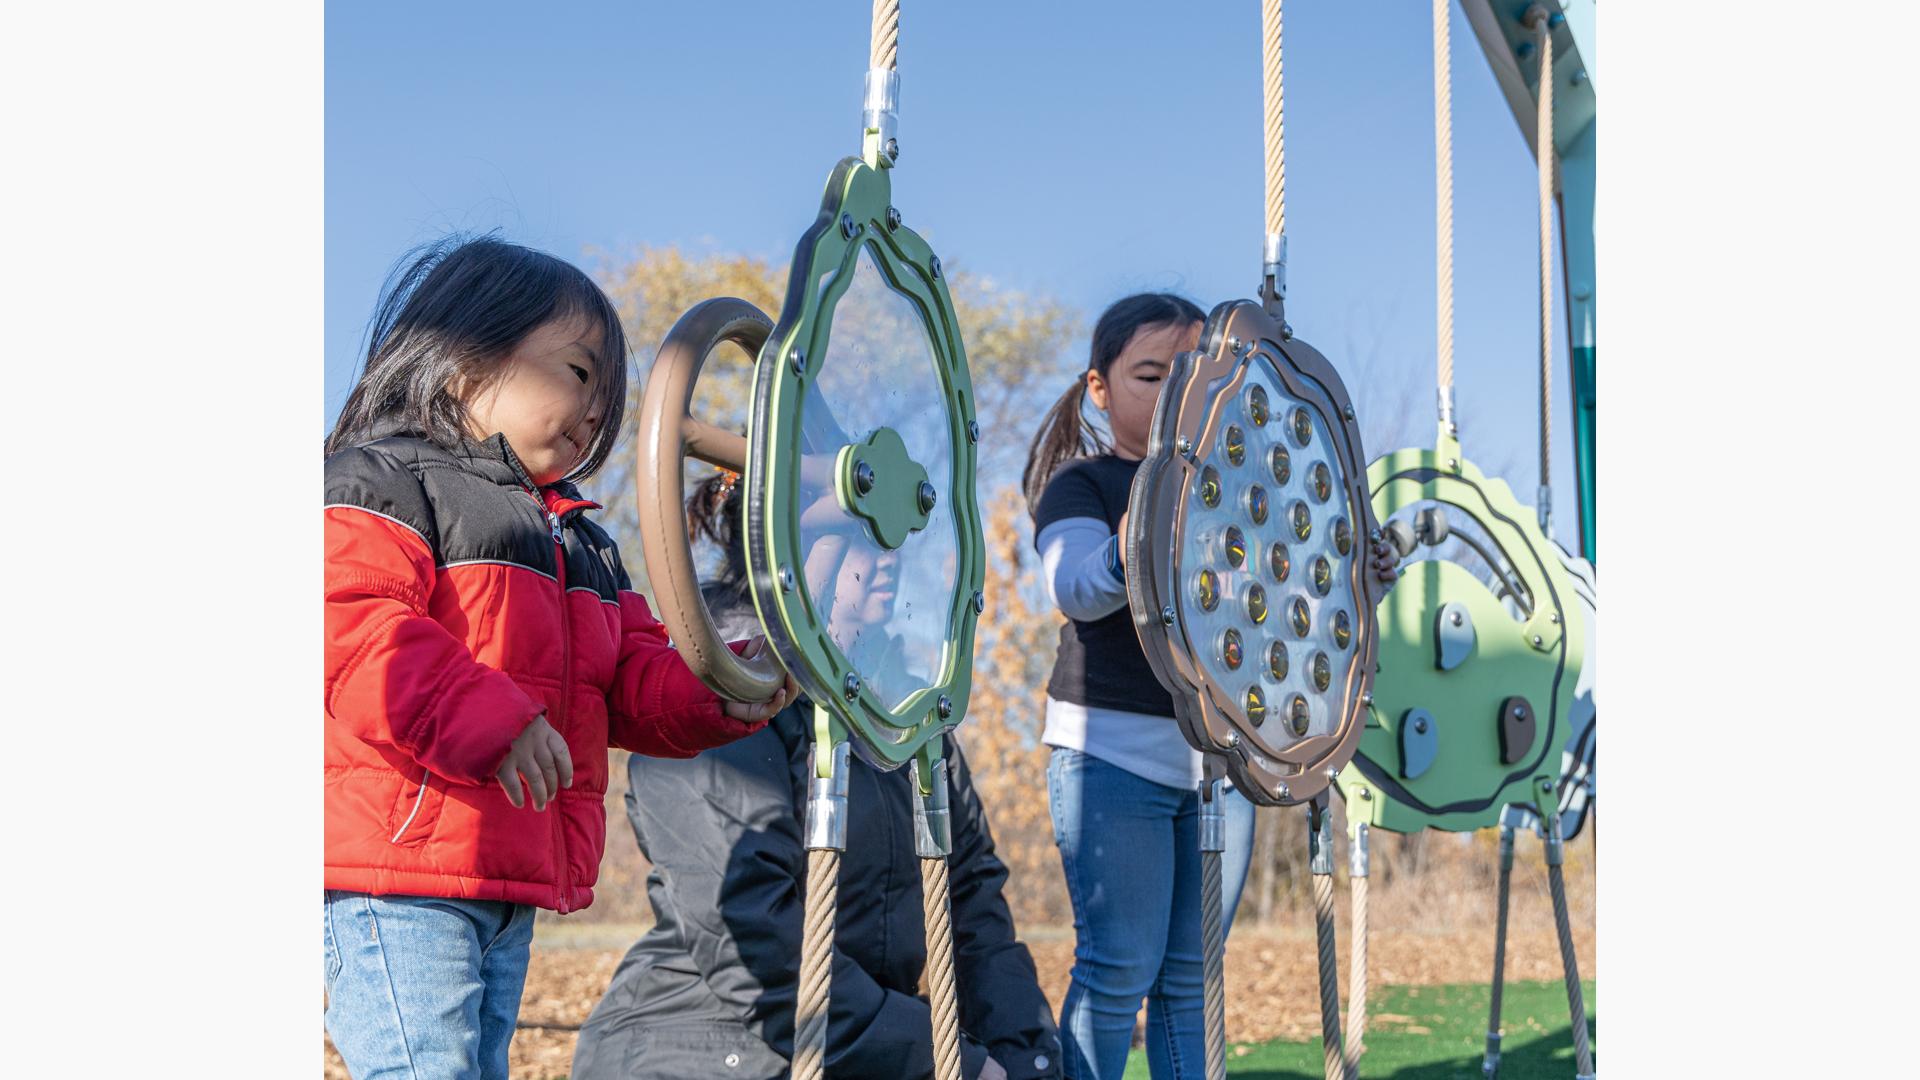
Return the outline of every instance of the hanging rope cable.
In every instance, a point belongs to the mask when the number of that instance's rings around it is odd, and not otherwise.
[[[923,922],[927,955],[925,972],[931,1016],[936,1080],[962,1080],[950,909],[948,856],[952,849],[948,764],[943,758],[924,770],[922,760],[916,757],[910,766],[915,795],[915,842],[921,870],[923,897]]]
[[[1483,1075],[1491,1080],[1497,1075],[1501,1053],[1501,1020],[1504,980],[1506,943],[1510,903],[1510,888],[1514,848],[1514,825],[1503,817],[1499,831],[1499,863],[1497,893],[1497,912],[1493,975],[1486,1047],[1483,1059]]]
[[[933,1027],[934,1073],[937,1080],[961,1080],[962,1076],[949,903],[948,865],[945,857],[920,859],[923,894],[923,911],[928,953],[926,964]]]
[[[1367,1020],[1367,980],[1369,916],[1370,827],[1365,821],[1355,826],[1350,849],[1351,934],[1352,950],[1348,1019],[1345,1060],[1348,1077],[1357,1077],[1359,1061],[1365,1052],[1364,1037]]]
[[[824,1075],[834,925],[841,851],[824,848],[808,850],[807,884],[804,903],[803,950],[796,1001],[797,1014],[792,1074],[797,1080],[817,1080]]]
[[[1552,418],[1552,272],[1551,265],[1554,161],[1553,124],[1553,62],[1550,19],[1545,9],[1537,6],[1529,10],[1528,23],[1534,31],[1539,63],[1537,86],[1538,107],[1536,132],[1538,173],[1540,321],[1540,465],[1539,512],[1541,527],[1550,533],[1551,511],[1550,455]]]
[[[1286,293],[1284,110],[1281,0],[1263,0],[1262,17],[1264,137],[1266,164],[1265,234],[1263,248],[1263,288],[1270,311],[1277,313]]]
[[[899,153],[897,134],[899,87],[898,62],[899,34],[899,0],[873,0],[870,38],[870,65],[865,78],[863,105],[863,153],[869,164],[877,168],[891,167]]]
[[[1200,844],[1202,860],[1202,893],[1203,1023],[1206,1078],[1210,1080],[1225,1080],[1224,987],[1224,914],[1221,858],[1225,846],[1224,783],[1210,778],[1203,781],[1200,810]]]
[[[1264,76],[1263,80],[1266,160],[1266,229],[1270,236],[1283,236],[1285,231],[1285,170],[1281,0],[1264,0],[1262,16]]]
[[[1453,386],[1453,210],[1451,145],[1450,0],[1433,0],[1434,79],[1436,167],[1437,313],[1438,403],[1440,424],[1450,433],[1456,432]]]
[[[1310,803],[1308,817],[1313,900],[1315,912],[1325,1080],[1342,1080],[1347,1076],[1339,1010],[1337,948],[1335,925],[1331,812],[1322,801],[1324,794]]]
[[[1583,994],[1572,936],[1563,874],[1564,846],[1559,812],[1555,807],[1547,816],[1547,857],[1550,888],[1569,1004],[1576,1061],[1576,1080],[1592,1080],[1594,1073],[1588,1036]]]
[[[804,824],[807,864],[800,973],[796,993],[796,1013],[791,1074],[794,1080],[820,1080],[824,1076],[839,868],[847,834],[846,802],[849,785],[849,746],[844,740],[827,747],[815,746],[809,753],[810,775]],[[824,760],[825,776],[816,771]]]
[[[897,68],[899,19],[899,0],[874,0],[872,8],[872,23],[870,53],[870,69],[891,70]]]

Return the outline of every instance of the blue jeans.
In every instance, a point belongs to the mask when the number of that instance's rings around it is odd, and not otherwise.
[[[515,1029],[529,957],[535,908],[502,902],[407,896],[371,896],[360,892],[325,891],[326,1029],[356,1080],[383,1078],[507,1078],[508,1048]]]
[[[1147,1006],[1146,1050],[1153,1080],[1200,1078],[1205,1074],[1200,898],[1199,797],[1197,790],[1165,787],[1075,749],[1055,748],[1047,768],[1052,819],[1074,913],[1076,937],[1075,958],[1059,1024],[1066,1080],[1118,1080],[1124,1072],[1135,1022],[1144,996]],[[1251,854],[1255,807],[1236,791],[1225,798],[1226,846],[1222,862],[1224,914],[1229,928],[1246,876]]]

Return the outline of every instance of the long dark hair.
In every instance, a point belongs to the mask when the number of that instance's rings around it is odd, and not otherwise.
[[[398,421],[410,430],[450,449],[469,438],[467,409],[454,387],[476,394],[500,376],[503,360],[530,332],[554,320],[583,316],[601,325],[603,346],[595,358],[599,425],[583,459],[565,479],[579,482],[602,466],[619,436],[626,395],[626,339],[614,304],[584,272],[556,257],[490,236],[474,238],[451,236],[408,253],[389,275],[370,328],[364,369],[324,445],[327,454],[371,440],[383,422]]]
[[[751,602],[748,593],[748,569],[741,527],[741,478],[736,474],[723,471],[709,476],[694,487],[687,497],[685,507],[689,543],[697,543],[703,538],[712,542],[722,553],[723,559],[717,575],[706,579],[701,588],[711,607],[718,608],[725,602]]]
[[[1031,442],[1022,485],[1030,513],[1035,515],[1042,492],[1057,469],[1072,458],[1109,452],[1111,446],[1084,418],[1086,381],[1083,373],[1052,405]],[[1093,330],[1088,368],[1107,378],[1113,363],[1138,331],[1161,325],[1185,325],[1206,318],[1194,302],[1173,293],[1156,292],[1130,295],[1110,305],[1098,319]]]

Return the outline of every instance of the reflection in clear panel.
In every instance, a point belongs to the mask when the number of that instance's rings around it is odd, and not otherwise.
[[[896,708],[915,692],[939,680],[958,571],[958,536],[950,505],[955,482],[943,375],[914,301],[890,287],[864,244],[848,288],[835,305],[825,357],[817,358],[804,412],[809,452],[802,474],[801,544],[808,587],[826,618],[829,635],[888,709]],[[899,548],[890,550],[878,541],[867,522],[841,505],[833,482],[841,449],[863,444],[883,428],[900,436],[911,462],[923,468],[937,495],[925,527],[911,533]]]

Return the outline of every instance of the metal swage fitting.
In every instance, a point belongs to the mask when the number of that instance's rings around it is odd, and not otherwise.
[[[841,741],[830,750],[830,775],[824,776],[810,775],[805,824],[805,845],[810,850],[818,849],[845,850],[847,836],[847,811],[849,744]]]

